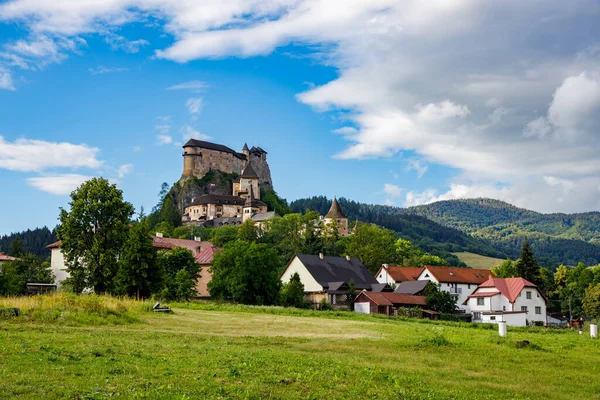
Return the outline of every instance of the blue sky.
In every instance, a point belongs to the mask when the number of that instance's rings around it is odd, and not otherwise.
[[[276,191],[288,200],[315,195],[346,197],[363,202],[406,206],[453,198],[492,197],[544,212],[576,212],[600,209],[600,162],[597,157],[600,114],[600,7],[597,1],[553,2],[482,2],[463,0],[421,2],[384,0],[349,3],[298,0],[194,3],[148,0],[102,2],[87,0],[50,3],[38,0],[17,0],[0,3],[0,180],[3,189],[0,198],[0,234],[46,225],[55,226],[59,207],[68,205],[68,193],[88,176],[102,176],[112,179],[136,207],[152,208],[161,182],[175,183],[182,171],[181,143],[190,137],[204,138],[239,150],[246,143],[266,148]]]

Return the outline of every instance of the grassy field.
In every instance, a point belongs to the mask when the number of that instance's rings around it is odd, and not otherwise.
[[[452,254],[456,255],[462,262],[473,268],[482,269],[490,269],[500,264],[506,260],[502,259],[489,257],[467,252],[458,252]]]
[[[92,300],[97,305],[91,308],[86,300],[70,300],[61,301],[33,300],[29,306],[17,299],[0,300],[0,307],[19,305],[29,316],[0,320],[0,397],[95,399],[117,398],[178,399],[231,398],[253,399],[268,398],[329,399],[367,398],[396,399],[547,399],[600,398],[600,342],[572,331],[509,329],[508,339],[499,338],[495,330],[485,326],[412,320],[400,320],[343,313],[190,303],[176,306],[174,314],[156,314],[148,311],[147,303]],[[518,340],[530,340],[527,348],[516,348]],[[110,321],[102,321],[96,317],[102,313],[113,316]],[[75,313],[69,307],[80,308]]]

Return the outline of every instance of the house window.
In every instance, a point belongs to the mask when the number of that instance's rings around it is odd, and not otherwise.
[[[473,319],[476,320],[481,320],[481,313],[479,312],[474,312],[473,315]]]
[[[470,289],[471,285],[469,283],[468,285],[468,289]]]
[[[526,293],[526,299],[531,300],[532,298],[532,292],[528,291]]]
[[[496,320],[496,316],[490,316],[490,320],[494,320],[492,321]]]
[[[535,309],[535,314],[539,314],[543,313],[541,311],[541,306],[536,306]]]
[[[482,298],[477,298],[477,305],[479,306],[483,306],[485,304],[484,301],[486,299]]]
[[[521,311],[528,311],[527,306],[521,306]]]
[[[506,311],[506,306],[503,306],[503,311]]]

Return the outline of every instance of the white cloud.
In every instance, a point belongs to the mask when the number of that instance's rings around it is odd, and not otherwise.
[[[418,178],[420,178],[428,171],[428,167],[424,162],[420,160],[415,158],[412,158],[407,161],[407,165],[405,169],[406,172],[409,172],[413,170],[417,172]]]
[[[53,38],[43,34],[34,34],[26,40],[21,39],[9,44],[5,44],[2,58],[9,59],[9,64],[17,66],[23,69],[42,68],[51,63],[59,63],[66,59],[69,52],[79,53],[79,47],[87,45],[85,40],[79,37],[68,38],[64,37]]]
[[[1,67],[0,68],[0,89],[9,90],[14,91],[15,89],[11,73]]]
[[[127,175],[131,173],[133,169],[133,164],[123,164],[125,165],[121,165],[117,170],[117,174],[119,178],[122,178]]]
[[[186,108],[187,106],[188,110],[192,115],[200,113],[201,110],[203,106],[203,100],[200,96],[196,98],[192,98],[188,99],[186,103]]]
[[[124,72],[128,70],[127,68],[111,67],[101,66],[101,65],[94,68],[89,68],[88,71],[90,74],[94,75],[110,73],[119,72]]]
[[[203,89],[207,88],[208,86],[206,83],[198,80],[194,80],[196,81],[191,81],[185,82],[168,87],[167,90],[189,90],[195,92],[201,91]]]
[[[171,126],[168,124],[163,124],[159,125],[156,125],[155,128],[158,131],[163,135],[169,133]]]
[[[160,145],[164,145],[169,144],[172,142],[172,137],[168,135],[164,135],[162,134],[156,136],[158,144]]]
[[[449,100],[445,100],[439,103],[431,103],[424,106],[419,104],[417,105],[418,113],[417,117],[422,120],[427,121],[437,121],[449,118],[463,118],[470,114],[468,106],[457,104]]]
[[[30,186],[54,195],[68,195],[79,186],[86,181],[93,177],[76,174],[63,174],[61,175],[45,176],[41,177],[27,178],[27,182]]]
[[[64,142],[60,143],[20,138],[10,143],[0,136],[0,168],[16,171],[42,171],[49,168],[63,167],[74,168],[99,168],[104,163],[96,158],[99,149],[82,144],[78,145]]]
[[[392,184],[387,183],[385,184],[384,185],[384,193],[393,197],[398,197],[402,195],[403,190],[399,186]]]
[[[332,132],[334,133],[346,135],[350,135],[358,133],[358,131],[357,129],[353,127],[346,126],[333,130]]]
[[[113,51],[121,50],[133,54],[138,53],[142,47],[151,44],[146,40],[142,39],[134,40],[129,40],[122,36],[112,33],[108,33],[105,38],[105,40],[109,45]]]
[[[203,140],[208,140],[212,139],[212,137],[198,131],[194,128],[188,125],[184,125],[181,130],[182,136],[183,141],[186,141],[190,139]]]
[[[536,137],[542,139],[546,137],[552,133],[552,127],[548,121],[547,118],[542,116],[535,119],[527,124],[524,131],[524,135],[527,137]]]

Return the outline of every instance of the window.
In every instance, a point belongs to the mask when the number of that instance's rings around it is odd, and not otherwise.
[[[541,306],[536,306],[535,309],[535,314],[539,314],[543,313],[541,311]]]
[[[470,289],[471,285],[472,284],[468,284],[468,289]]]
[[[481,313],[479,312],[474,312],[473,315],[473,320],[481,320]]]
[[[490,320],[496,321],[494,320],[496,320],[496,316],[490,316]]]
[[[532,293],[531,291],[527,291],[526,294],[526,299],[531,300],[532,298]]]
[[[503,311],[506,311],[506,306],[503,306]]]
[[[482,298],[477,298],[477,305],[479,306],[483,306],[485,304],[484,301],[486,299]]]
[[[521,311],[528,311],[527,306],[521,306]]]

